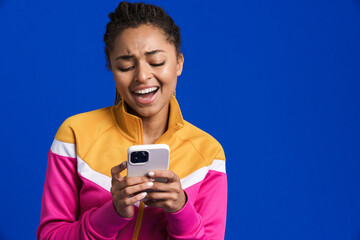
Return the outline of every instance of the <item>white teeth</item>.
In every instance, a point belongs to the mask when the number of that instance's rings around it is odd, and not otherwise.
[[[158,89],[157,87],[152,87],[150,88],[144,89],[136,91],[134,92],[137,94],[146,94],[154,91]]]

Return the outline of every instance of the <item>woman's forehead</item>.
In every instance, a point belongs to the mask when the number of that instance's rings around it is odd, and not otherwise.
[[[155,50],[163,50],[159,52],[165,52],[172,51],[176,48],[173,44],[168,41],[166,37],[160,29],[154,26],[150,25],[142,25],[135,28],[130,28],[126,29],[119,34],[115,40],[114,45],[113,52],[125,54],[130,54],[136,52],[144,54],[148,52],[152,52]]]

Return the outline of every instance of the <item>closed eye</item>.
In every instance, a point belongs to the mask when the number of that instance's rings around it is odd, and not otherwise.
[[[126,72],[131,70],[134,69],[134,66],[130,66],[132,67],[124,68],[118,67],[118,69],[122,72]]]
[[[165,63],[165,61],[160,63],[154,64],[156,63],[149,64],[154,67],[158,67],[164,65]]]

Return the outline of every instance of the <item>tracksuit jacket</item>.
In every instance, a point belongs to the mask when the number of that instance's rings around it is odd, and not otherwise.
[[[225,157],[221,145],[210,135],[183,120],[177,101],[173,96],[170,101],[170,111],[167,131],[155,142],[170,145],[170,156],[169,169],[175,172],[181,179],[181,184],[187,195],[187,202],[181,210],[175,213],[167,213],[160,208],[148,207],[141,202],[134,205],[134,216],[129,219],[121,217],[114,208],[110,191],[111,185],[111,168],[127,160],[127,147],[143,144],[141,119],[126,112],[127,106],[123,100],[117,105],[85,113],[79,114],[69,118],[62,124],[57,133],[48,154],[48,162],[42,200],[40,224],[37,233],[37,239],[60,239],[64,240],[91,239],[107,240],[112,239],[152,239],[156,240],[165,239],[224,239],[226,216],[227,194],[227,181],[225,169]],[[127,175],[125,170],[122,175]]]

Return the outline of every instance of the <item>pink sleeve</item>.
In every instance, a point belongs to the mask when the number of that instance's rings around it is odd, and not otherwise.
[[[227,180],[226,173],[217,171],[210,170],[203,181],[199,183],[200,185],[198,195],[194,205],[189,199],[183,208],[183,209],[175,213],[167,214],[168,222],[167,229],[171,239],[191,239],[196,240],[215,239],[217,240],[224,239],[226,219],[227,201]],[[184,191],[188,192],[192,191],[192,186]]]
[[[93,208],[87,211],[78,220],[79,212],[79,192],[81,185],[81,181],[77,173],[76,158],[62,156],[55,154],[50,150],[48,154],[48,163],[42,199],[40,224],[37,233],[37,239],[95,239],[102,240],[115,238],[119,230],[125,226],[131,219],[125,219],[119,216],[114,208],[111,200],[99,208]]]

